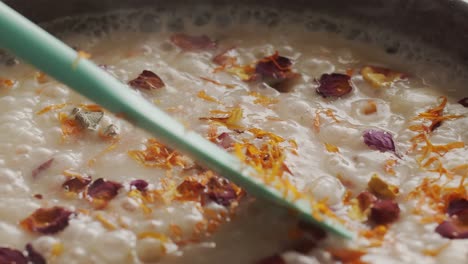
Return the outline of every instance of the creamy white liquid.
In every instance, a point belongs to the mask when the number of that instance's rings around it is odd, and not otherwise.
[[[155,32],[140,32],[139,18],[130,23],[122,15],[120,27],[107,33],[91,27],[77,34],[73,28],[61,35],[67,43],[91,54],[95,63],[107,65],[116,78],[125,83],[137,77],[142,70],[151,70],[160,76],[167,87],[142,95],[194,130],[206,136],[209,129],[208,122],[198,118],[209,116],[211,110],[240,106],[244,112],[241,125],[258,128],[298,142],[297,156],[287,152],[286,163],[293,174],[288,176],[298,189],[328,203],[337,214],[349,220],[342,202],[346,189],[338,179],[338,175],[353,183],[352,192],[356,194],[365,189],[371,176],[376,173],[387,182],[400,187],[399,203],[401,210],[400,219],[390,226],[382,246],[370,248],[362,259],[371,263],[443,263],[450,260],[460,264],[468,261],[468,240],[446,240],[433,231],[437,223],[421,225],[418,217],[412,214],[414,202],[403,199],[426,177],[433,177],[438,174],[423,171],[416,165],[416,154],[408,154],[394,167],[396,175],[389,175],[384,169],[384,162],[396,155],[369,149],[362,140],[362,132],[370,128],[380,128],[393,134],[398,152],[405,153],[410,147],[409,139],[415,134],[407,129],[417,114],[437,105],[439,95],[449,95],[449,102],[445,111],[450,114],[467,115],[468,110],[455,102],[467,95],[466,89],[459,88],[456,80],[451,83],[445,82],[456,70],[441,71],[441,67],[428,61],[407,61],[360,42],[348,41],[337,35],[313,32],[292,22],[292,17],[286,16],[278,26],[269,28],[255,22],[253,18],[248,22],[214,16],[205,26],[190,25],[197,17],[185,20],[184,31],[192,35],[204,34],[217,41],[218,49],[214,51],[185,52],[168,41],[172,33],[165,26],[178,28],[172,17],[161,16],[153,26],[145,30],[160,29]],[[98,128],[113,124],[119,128],[120,141],[116,148],[99,155],[109,144],[90,130],[81,138],[64,142],[57,115],[89,101],[52,79],[40,84],[35,78],[36,70],[23,64],[12,67],[1,67],[0,78],[17,81],[13,88],[0,90],[0,246],[21,249],[29,242],[51,263],[152,263],[251,263],[269,255],[283,252],[290,242],[287,234],[297,221],[287,213],[273,205],[247,197],[243,199],[234,216],[226,222],[211,236],[181,247],[169,241],[163,251],[160,241],[151,238],[139,239],[138,233],[155,232],[170,235],[169,226],[174,223],[182,229],[184,237],[190,238],[194,226],[205,218],[203,208],[195,202],[189,202],[152,205],[153,212],[149,215],[143,213],[135,200],[127,196],[130,180],[141,179],[148,181],[154,190],[168,174],[162,169],[145,167],[129,157],[128,150],[143,149],[149,135],[107,111]],[[214,73],[213,56],[230,47],[235,47],[240,65],[251,63],[276,52],[295,61],[293,68],[302,78],[291,93],[281,93],[266,85],[246,83],[226,72]],[[65,180],[64,169],[122,183],[126,185],[104,210],[96,211],[85,200],[66,197],[61,186]],[[22,229],[17,223],[30,215],[36,208],[59,205],[74,211],[80,208],[91,210],[90,215],[78,214],[62,232],[50,236],[31,233]],[[349,69],[357,69],[351,80],[354,91],[340,99],[324,99],[317,94],[315,80],[325,73],[344,72]],[[312,252],[303,256],[289,252],[283,257],[292,263],[334,263],[324,249],[334,247],[365,245],[369,242],[360,236],[353,242],[329,237]],[[361,76],[358,69],[367,65],[379,65],[409,74],[408,78],[381,89],[372,88]],[[468,142],[468,118],[445,121],[432,135],[432,143],[445,144],[455,141]],[[468,163],[467,146],[451,151],[440,159],[449,167]],[[323,117],[319,133],[313,130],[313,124],[317,109],[332,109],[341,123]],[[251,90],[279,101],[267,107],[256,103]],[[52,166],[33,179],[30,172],[49,158],[55,158]],[[377,103],[377,114],[362,115],[363,102],[370,99]],[[446,243],[450,244],[436,257],[424,255],[423,250],[439,247]],[[64,108],[37,115],[38,111],[47,106],[68,103]],[[196,96],[202,90],[222,103],[206,102]],[[116,226],[112,231],[95,218],[99,213]],[[199,77],[206,77],[235,87],[231,89],[205,81]],[[338,146],[340,153],[330,153],[325,150],[324,142]],[[173,180],[180,184],[185,176],[176,169],[172,174]],[[58,244],[63,245],[63,252],[54,255],[53,248]],[[220,212],[226,210],[220,205],[211,205]],[[43,200],[34,199],[33,194],[43,194]],[[219,127],[218,132],[230,132],[227,128]],[[433,82],[435,75],[440,82]],[[92,165],[88,161],[96,157]]]

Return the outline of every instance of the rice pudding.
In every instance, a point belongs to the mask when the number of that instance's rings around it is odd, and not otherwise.
[[[279,207],[250,196],[238,186],[197,165],[188,157],[165,146],[118,115],[114,115],[37,70],[9,58],[0,70],[0,262],[5,263],[196,263],[423,263],[468,262],[468,202],[466,178],[468,174],[468,128],[466,90],[447,82],[444,87],[430,77],[446,74],[428,64],[406,62],[386,53],[377,47],[347,40],[331,33],[311,32],[288,19],[270,28],[258,23],[229,22],[231,26],[220,28],[221,21],[177,24],[168,16],[161,19],[167,27],[156,32],[154,24],[136,30],[127,14],[111,14],[126,20],[118,27],[96,34],[95,28],[71,30],[60,35],[64,40],[143,97],[202,135],[251,165],[269,182],[278,180],[292,192],[313,197],[324,210],[358,235],[354,240],[345,240],[326,234]]]

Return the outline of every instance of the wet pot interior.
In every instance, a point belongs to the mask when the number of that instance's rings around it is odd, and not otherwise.
[[[408,37],[413,40],[417,40],[443,50],[448,55],[459,61],[464,65],[468,65],[468,50],[466,46],[468,42],[468,32],[464,29],[468,22],[468,5],[463,1],[395,0],[391,1],[377,0],[366,0],[344,1],[337,0],[319,1],[292,0],[288,1],[247,1],[243,0],[234,2],[223,0],[191,1],[175,0],[170,1],[156,0],[104,0],[100,1],[82,0],[59,1],[55,0],[38,0],[34,1],[22,0],[8,0],[4,1],[23,14],[37,22],[48,21],[60,17],[86,13],[97,13],[116,9],[129,8],[149,7],[170,12],[181,8],[190,9],[202,4],[210,6],[221,7],[227,5],[249,6],[256,5],[278,10],[278,15],[281,16],[281,10],[285,10],[297,12],[299,17],[306,10],[312,10],[320,14],[324,14],[335,17],[343,17],[358,21],[363,25],[372,25],[384,29],[390,34],[394,32]],[[398,52],[398,47],[393,47],[389,43],[386,48],[391,52]],[[333,24],[327,29],[333,31]]]

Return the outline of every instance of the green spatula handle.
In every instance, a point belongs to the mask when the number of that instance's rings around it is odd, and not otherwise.
[[[77,62],[78,55],[75,51],[4,4],[0,1],[0,46],[9,50],[21,58],[90,99],[115,113],[122,113],[129,121],[151,133],[164,143],[180,151],[189,155],[201,164],[219,173],[242,187],[252,195],[263,197],[299,211],[304,218],[321,226],[330,231],[341,236],[350,238],[352,234],[342,227],[333,222],[326,220],[322,222],[312,217],[310,213],[310,205],[286,201],[279,192],[263,185],[257,180],[249,176],[248,171],[238,159],[197,134],[187,129],[164,112],[142,98],[126,86],[88,60],[80,58]]]

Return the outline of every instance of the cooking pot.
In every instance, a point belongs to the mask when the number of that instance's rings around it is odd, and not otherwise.
[[[66,1],[50,0],[5,0],[4,2],[14,8],[27,17],[37,22],[44,22],[60,17],[88,13],[96,13],[110,10],[126,8],[151,7],[171,12],[182,7],[189,10],[203,4],[211,6],[220,7],[227,5],[246,6],[260,6],[270,9],[276,9],[279,16],[285,10],[296,12],[300,16],[307,10],[311,10],[334,17],[349,18],[360,23],[361,26],[371,25],[381,29],[390,34],[401,34],[408,37],[410,41],[419,41],[442,50],[449,56],[465,65],[468,65],[468,49],[466,49],[468,42],[468,4],[462,0],[447,1],[439,0],[362,0],[345,1],[335,0],[320,1],[294,0],[284,1],[262,0],[253,1],[245,0],[238,0],[234,1],[224,0],[191,1],[175,0],[168,1],[148,0],[103,0],[99,1],[85,0],[70,0]],[[389,42],[385,44],[387,52],[392,53],[398,52],[399,46]],[[327,29],[333,31],[333,25],[329,24]]]
[[[468,4],[460,0],[449,1],[437,0],[357,0],[349,1],[329,0],[325,1],[311,0],[293,0],[285,1],[263,0],[252,1],[244,0],[229,1],[225,0],[192,1],[174,0],[169,1],[153,0],[70,0],[66,1],[48,0],[5,0],[4,2],[35,22],[43,23],[57,18],[87,13],[98,13],[118,9],[149,7],[166,12],[174,12],[174,10],[199,10],[200,5],[219,7],[230,5],[240,6],[245,10],[249,10],[248,6],[263,7],[269,10],[273,10],[268,18],[260,18],[254,12],[249,14],[245,19],[266,19],[271,26],[275,26],[275,17],[280,17],[284,11],[297,13],[297,18],[304,20],[305,25],[308,25],[308,20],[306,11],[311,10],[324,16],[320,24],[309,24],[312,30],[324,30],[343,34],[348,38],[352,38],[358,41],[371,41],[377,39],[371,34],[380,31],[380,38],[377,42],[383,46],[387,53],[400,54],[404,47],[413,43],[420,43],[439,50],[446,54],[447,59],[438,62],[448,64],[455,63],[468,67],[468,51],[466,47],[468,43]],[[354,29],[348,29],[348,32],[342,32],[342,28],[335,23],[333,19],[327,20],[327,16],[333,18],[339,18],[343,21],[353,21]],[[214,15],[205,13],[204,20],[219,19],[221,23],[229,23]],[[175,31],[181,27],[177,22],[177,16],[175,16],[172,26]],[[194,11],[192,19],[198,23],[204,23],[199,18]],[[396,35],[403,36],[406,42],[394,41]],[[151,25],[156,26],[154,19]],[[345,34],[350,32],[355,32],[355,34]]]

